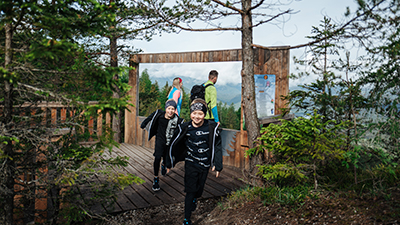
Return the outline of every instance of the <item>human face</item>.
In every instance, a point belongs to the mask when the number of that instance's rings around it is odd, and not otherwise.
[[[192,122],[193,126],[195,127],[199,127],[203,125],[204,121],[204,119],[205,115],[203,111],[197,110],[195,111],[193,111],[190,115]]]
[[[218,77],[214,77],[212,81],[215,85],[216,84]]]
[[[182,88],[183,84],[183,82],[180,83],[180,88]]]
[[[165,117],[166,119],[170,119],[173,118],[175,112],[175,108],[172,106],[170,106],[166,108],[166,112]]]

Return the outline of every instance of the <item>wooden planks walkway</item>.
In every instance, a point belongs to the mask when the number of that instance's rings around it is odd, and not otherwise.
[[[112,207],[98,209],[95,211],[102,211],[110,213],[116,213],[141,208],[166,204],[170,204],[184,201],[185,196],[183,183],[184,169],[184,162],[180,163],[165,176],[160,176],[160,184],[161,190],[156,192],[152,191],[153,173],[153,149],[130,144],[121,144],[119,148],[114,148],[111,156],[128,156],[130,160],[128,166],[123,169],[127,172],[134,174],[144,180],[145,184],[132,184],[119,193],[117,200]],[[210,171],[202,198],[206,198],[223,196],[245,185],[238,179],[238,173],[228,168],[224,168],[222,172],[218,178],[215,177],[215,173]]]

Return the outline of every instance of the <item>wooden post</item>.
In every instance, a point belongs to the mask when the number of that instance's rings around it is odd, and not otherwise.
[[[103,116],[100,109],[97,112],[98,116],[97,121],[97,135],[100,136],[102,135],[103,118]]]
[[[130,60],[130,65],[132,68],[129,72],[129,79],[128,84],[132,87],[130,91],[129,89],[128,95],[132,97],[131,98],[130,103],[131,103],[135,106],[130,106],[127,108],[131,111],[125,110],[125,133],[124,142],[126,143],[135,144],[136,140],[136,129],[137,125],[136,123],[138,114],[139,100],[139,60],[137,55],[134,55]]]

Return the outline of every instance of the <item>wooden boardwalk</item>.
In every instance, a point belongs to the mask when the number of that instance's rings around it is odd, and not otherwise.
[[[132,184],[119,193],[117,200],[113,206],[109,208],[98,206],[96,211],[100,212],[115,213],[136,209],[166,204],[170,204],[184,201],[185,194],[184,191],[184,162],[180,163],[165,176],[160,176],[160,184],[161,190],[156,192],[152,191],[153,173],[153,164],[154,158],[153,153],[153,149],[130,144],[121,144],[119,148],[113,148],[113,157],[118,156],[129,156],[129,165],[123,169],[127,172],[134,174],[146,182],[142,184]],[[225,167],[217,179],[214,172],[210,171],[202,198],[207,198],[223,196],[245,185],[238,179],[239,174],[233,170]]]

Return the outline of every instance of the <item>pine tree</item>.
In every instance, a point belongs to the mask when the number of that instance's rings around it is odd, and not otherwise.
[[[114,74],[123,72],[120,68],[103,68],[95,66],[75,37],[79,34],[82,38],[101,31],[110,18],[108,8],[94,1],[14,1],[1,1],[0,6],[1,22],[0,31],[5,34],[2,39],[1,59],[2,63],[0,81],[0,100],[1,104],[0,113],[0,162],[2,166],[0,170],[0,220],[2,224],[14,224],[13,213],[21,213],[24,223],[43,220],[56,221],[60,214],[60,198],[71,205],[62,209],[70,212],[70,219],[80,220],[86,213],[91,214],[90,206],[76,196],[78,187],[96,175],[100,177],[115,173],[111,170],[95,171],[91,168],[109,168],[110,164],[119,165],[126,163],[126,159],[111,159],[104,161],[99,155],[107,148],[111,148],[116,144],[112,139],[112,132],[105,130],[101,136],[91,135],[87,132],[87,123],[90,118],[97,118],[100,109],[103,115],[127,109],[127,98],[111,98],[114,87],[126,91],[129,87],[125,84],[113,79]],[[115,174],[118,179],[97,190],[97,198],[103,194],[111,196],[114,192],[128,183],[141,181],[134,176],[123,174]],[[69,111],[67,118],[51,121],[50,107],[39,108],[36,106],[48,102],[60,102]],[[35,210],[35,199],[42,198],[45,193],[52,201],[52,205],[46,213]],[[79,142],[90,138],[97,141],[93,146],[81,146]],[[60,134],[58,141],[49,141],[54,134]],[[89,100],[98,100],[96,105],[88,105]],[[113,198],[103,196],[98,199],[109,200]],[[66,133],[59,133],[62,129]],[[20,197],[14,198],[17,193]],[[82,132],[82,126],[86,131]]]

